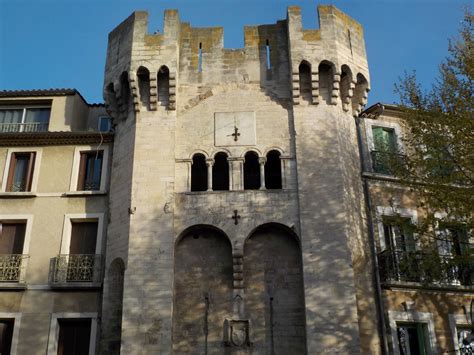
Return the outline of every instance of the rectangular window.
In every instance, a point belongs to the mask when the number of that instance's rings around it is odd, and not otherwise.
[[[0,354],[10,354],[11,350],[13,334],[14,326],[14,319],[0,319]]]
[[[98,222],[71,222],[71,235],[69,249],[69,254],[67,257],[67,282],[90,282],[94,280],[94,276],[95,268],[100,265],[96,265],[96,250],[98,226]]]
[[[445,280],[449,283],[452,283],[464,285],[471,285],[474,280],[472,280],[472,269],[473,271],[471,252],[471,246],[469,242],[469,236],[466,227],[462,225],[445,225],[439,235],[438,244],[438,250],[440,257],[443,275]]]
[[[383,127],[379,127],[373,126],[372,131],[374,146],[372,153],[371,151],[372,156],[373,168],[375,172],[383,174],[391,174],[390,167],[392,163],[392,160],[397,152],[397,145],[395,131],[393,128]]]
[[[99,126],[98,128],[100,132],[109,132],[111,129],[111,122],[110,117],[104,116],[100,117],[99,118]]]
[[[470,335],[474,332],[473,331],[472,329],[466,326],[464,327],[457,327],[457,334],[458,340],[457,338],[459,349],[461,354],[472,354],[472,353],[474,349],[474,338]]]
[[[427,350],[429,348],[429,344],[426,324],[422,323],[409,323],[407,324],[397,324],[397,328],[398,342],[399,350],[401,355],[425,355],[429,354]]]
[[[43,132],[48,130],[50,115],[50,108],[38,107],[32,107],[30,108],[0,108],[0,133],[19,132]]]
[[[11,192],[24,192],[31,191],[36,154],[35,152],[12,152],[11,157],[9,171],[7,180],[6,191]]]
[[[91,319],[86,318],[80,319],[70,319],[66,318],[64,319],[58,319],[59,328],[59,332],[57,352],[58,355],[88,355],[89,353],[91,333]]]
[[[89,151],[85,152],[80,152],[80,157],[79,172],[77,190],[80,191],[95,191],[100,190],[102,169],[103,151]]]
[[[19,282],[21,279],[22,263],[24,258],[23,251],[26,227],[26,223],[10,223],[0,222],[0,282]]]

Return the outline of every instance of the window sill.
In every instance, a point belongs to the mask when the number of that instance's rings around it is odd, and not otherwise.
[[[65,192],[63,195],[63,196],[72,197],[91,196],[98,195],[105,195],[108,193],[105,191],[99,190],[97,191],[73,191]]]
[[[0,282],[0,290],[16,290],[20,291],[28,289],[27,288],[27,284],[23,282]]]
[[[245,190],[221,190],[211,191],[190,191],[180,192],[176,194],[193,195],[205,195],[214,194],[235,193],[282,193],[291,191],[295,191],[294,190],[288,189],[256,189],[254,190],[249,189]]]
[[[38,195],[34,192],[0,192],[0,198],[32,198],[37,196]]]
[[[52,289],[98,289],[102,288],[102,283],[100,282],[60,282],[56,283],[50,283],[51,290]]]
[[[388,289],[420,289],[427,290],[446,291],[463,292],[467,292],[472,293],[474,290],[474,285],[470,286],[466,286],[453,284],[432,284],[434,283],[428,284],[424,284],[416,282],[398,281],[388,281],[386,282],[382,282],[383,288]]]

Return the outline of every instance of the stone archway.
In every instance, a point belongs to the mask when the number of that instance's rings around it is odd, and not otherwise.
[[[232,278],[233,272],[231,243],[224,233],[210,226],[196,226],[185,231],[176,243],[175,250],[174,295],[173,330],[173,352],[177,354],[188,353],[199,354],[224,353],[222,337],[224,320],[232,314]]]
[[[301,249],[296,236],[287,228],[279,225],[269,224],[257,228],[246,241],[244,247],[244,257],[245,313],[251,324],[251,340],[253,344],[253,349],[256,353],[277,354],[306,354],[305,319],[304,292]]]

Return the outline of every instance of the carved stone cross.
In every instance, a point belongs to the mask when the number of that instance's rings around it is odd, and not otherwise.
[[[238,133],[238,127],[234,126],[234,133],[230,135],[234,137],[234,141],[238,141],[238,137],[240,136],[240,133]]]
[[[238,220],[241,218],[239,214],[238,216],[238,211],[236,210],[234,210],[234,215],[230,218],[234,219],[234,224],[236,225],[238,224]]]

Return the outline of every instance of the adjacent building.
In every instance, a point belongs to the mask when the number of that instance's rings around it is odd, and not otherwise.
[[[0,91],[0,226],[0,353],[20,354],[108,354],[378,354],[384,351],[397,354],[433,354],[458,349],[470,330],[469,306],[473,299],[470,271],[453,273],[428,285],[404,259],[417,244],[410,241],[409,226],[424,214],[416,205],[416,196],[398,183],[380,157],[391,153],[403,131],[403,119],[395,106],[377,105],[364,111],[370,84],[362,25],[332,6],[318,6],[319,30],[303,29],[299,7],[289,7],[286,19],[273,24],[244,27],[244,49],[224,49],[222,27],[196,28],[180,20],[177,10],[165,10],[163,33],[148,34],[148,13],[135,12],[109,34],[104,83],[104,104],[87,104],[77,90]],[[445,259],[470,242],[458,236],[439,249]],[[407,219],[407,231],[392,223],[394,215]],[[443,233],[455,235],[457,229],[449,227]]]

